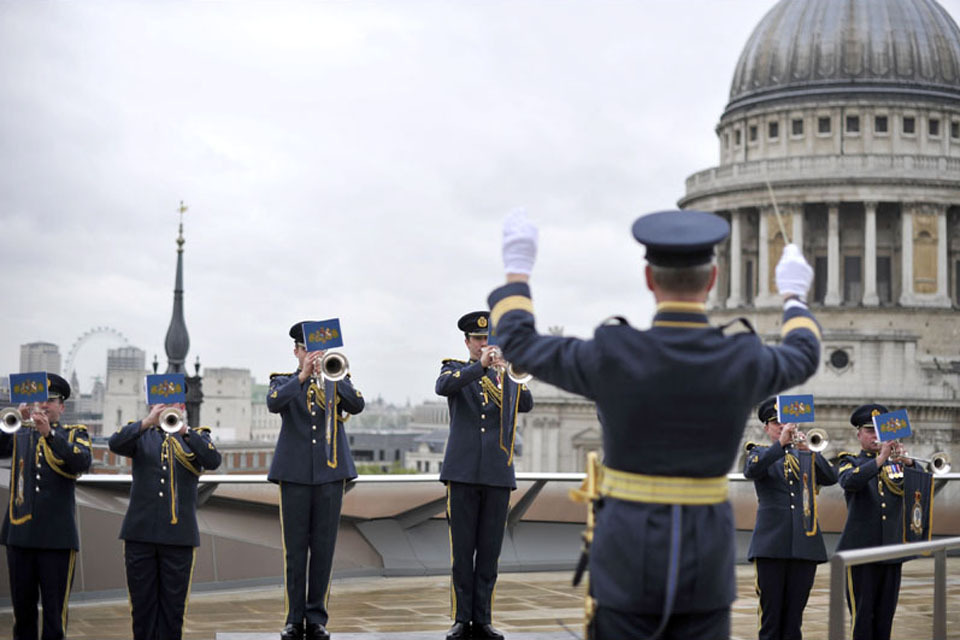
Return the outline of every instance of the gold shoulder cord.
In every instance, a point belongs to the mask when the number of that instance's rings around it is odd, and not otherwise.
[[[882,482],[889,490],[893,494],[902,497],[904,494],[902,477],[898,480],[891,477],[888,469],[888,465],[883,465],[880,475]]]
[[[494,402],[498,408],[502,408],[502,392],[496,384],[488,377],[485,374],[481,379],[481,385],[484,392],[492,397]]]

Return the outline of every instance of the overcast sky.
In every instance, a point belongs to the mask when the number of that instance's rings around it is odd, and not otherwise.
[[[95,326],[111,326],[166,365],[163,341],[171,316],[179,200],[185,200],[185,305],[192,363],[198,355],[204,367],[247,367],[259,381],[296,366],[287,330],[296,320],[340,317],[355,382],[367,396],[398,402],[431,400],[441,358],[467,355],[455,322],[464,312],[485,307],[488,291],[501,282],[500,221],[513,206],[524,205],[541,230],[540,254],[532,281],[539,326],[563,325],[567,334],[587,336],[607,315],[626,315],[636,326],[648,326],[653,305],[641,278],[642,248],[630,238],[629,225],[640,213],[674,207],[688,175],[719,163],[714,128],[726,103],[734,66],[747,37],[774,0],[705,0],[425,2],[84,2],[0,3],[0,212],[3,271],[0,372],[18,371],[20,344],[37,341],[57,342],[64,358],[77,337]],[[79,358],[81,387],[88,392],[109,342],[93,340]],[[956,18],[960,0],[942,2]]]

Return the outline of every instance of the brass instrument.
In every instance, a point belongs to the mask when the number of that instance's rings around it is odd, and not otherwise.
[[[910,457],[907,453],[902,457],[909,457],[915,462],[928,464],[932,473],[938,475],[949,473],[951,469],[951,457],[946,451],[933,453],[930,459]]]
[[[533,378],[532,374],[515,368],[513,364],[508,362],[503,359],[502,352],[498,346],[492,346],[493,357],[495,361],[499,361],[499,363],[493,365],[498,369],[503,372],[514,382],[519,385],[525,384]]]
[[[183,413],[178,407],[167,407],[161,411],[158,417],[159,425],[163,431],[169,434],[173,434],[178,432],[184,427],[184,418]]]
[[[792,444],[795,446],[805,443],[809,450],[815,452],[821,452],[826,449],[829,443],[829,439],[826,431],[820,428],[813,428],[805,433],[796,429],[793,434]]]
[[[325,379],[336,382],[345,378],[349,372],[349,363],[347,358],[343,354],[338,352],[328,351],[323,356],[319,364],[319,374]]]
[[[19,409],[13,408],[7,408],[0,412],[0,431],[7,434],[14,434],[22,427],[31,427],[35,426],[35,422],[30,419],[22,419]]]

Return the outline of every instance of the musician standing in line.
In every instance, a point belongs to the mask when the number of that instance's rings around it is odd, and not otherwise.
[[[331,443],[325,441],[326,409],[325,385],[317,382],[323,351],[307,351],[302,322],[290,327],[289,335],[294,341],[293,352],[299,363],[298,371],[288,374],[272,374],[266,402],[269,412],[281,414],[282,424],[268,478],[280,487],[280,512],[284,554],[285,604],[285,626],[281,634],[281,640],[324,640],[330,636],[325,627],[329,619],[328,604],[334,552],[346,482],[358,477],[343,427],[347,414],[358,414],[364,409],[365,402],[360,391],[354,388],[349,376],[335,383],[335,426],[331,433]]]
[[[888,413],[886,406],[872,403],[860,406],[851,415],[851,424],[857,428],[857,438],[861,445],[859,454],[841,452],[838,460],[839,482],[844,491],[847,507],[847,519],[837,547],[837,551],[903,543],[906,529],[904,521],[904,473],[926,473],[914,467],[912,459],[895,457],[897,446],[893,441],[879,442],[872,417]],[[899,595],[903,558],[848,567],[847,598],[853,625],[852,640],[889,640]]]
[[[815,578],[817,564],[826,562],[827,556],[817,516],[816,497],[821,486],[837,484],[837,473],[826,458],[810,451],[802,438],[794,446],[795,424],[781,424],[777,418],[776,397],[763,401],[758,410],[758,417],[771,443],[768,447],[747,442],[747,453],[743,474],[754,482],[759,504],[747,558],[754,563],[757,578],[756,587],[759,603],[759,640],[800,640],[803,613]]]
[[[127,586],[130,602],[134,640],[179,640],[182,636],[197,549],[200,539],[196,516],[199,475],[206,470],[216,470],[221,464],[221,455],[212,443],[209,427],[189,428],[184,421],[178,432],[170,434],[160,428],[159,414],[168,407],[178,408],[185,417],[185,405],[155,404],[143,420],[130,423],[111,436],[107,445],[112,452],[132,459],[132,481],[128,506],[120,533],[123,543]]]
[[[0,543],[6,546],[14,619],[13,640],[36,640],[38,636],[38,595],[43,609],[42,639],[57,640],[64,638],[67,626],[68,604],[79,540],[76,518],[75,486],[77,476],[89,470],[91,463],[90,439],[85,425],[62,425],[59,420],[70,393],[70,385],[60,376],[50,373],[48,377],[48,399],[40,403],[32,413],[20,406],[22,419],[33,419],[34,426],[23,426],[14,434],[0,433],[0,457],[11,457],[10,497],[0,535]]]
[[[641,217],[633,225],[633,236],[647,247],[646,281],[658,303],[651,330],[638,331],[618,317],[597,329],[592,340],[539,335],[535,328],[529,280],[537,249],[537,232],[521,211],[510,215],[504,223],[502,247],[507,283],[489,296],[493,326],[506,359],[539,379],[596,401],[603,434],[604,459],[589,566],[591,595],[597,605],[587,633],[602,640],[626,640],[652,637],[710,640],[730,637],[730,605],[736,597],[734,527],[726,476],[734,463],[751,407],[773,394],[802,383],[815,372],[820,356],[820,330],[804,301],[813,272],[795,245],[788,245],[776,269],[776,282],[785,299],[780,346],[767,346],[751,331],[728,336],[707,321],[705,302],[718,274],[713,261],[714,246],[729,235],[729,223],[712,213],[670,210]]]
[[[485,310],[464,314],[457,323],[463,333],[470,360],[445,359],[435,386],[436,394],[447,397],[450,413],[450,430],[439,480],[447,484],[447,515],[451,548],[451,591],[453,624],[446,636],[447,640],[474,639],[500,640],[504,636],[492,626],[492,602],[509,503],[510,492],[516,488],[513,460],[513,440],[516,428],[516,413],[531,411],[534,400],[525,385],[504,395],[505,385],[518,384],[504,376],[497,350],[487,345],[490,315]],[[505,395],[516,398],[516,405],[503,412],[501,406]]]

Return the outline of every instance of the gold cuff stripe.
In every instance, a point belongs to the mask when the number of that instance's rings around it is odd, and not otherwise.
[[[529,297],[518,295],[513,295],[505,298],[496,303],[491,312],[491,320],[494,327],[498,325],[501,317],[506,313],[513,310],[523,310],[533,315],[534,311],[532,301]]]
[[[781,330],[781,336],[784,337],[791,332],[796,330],[805,329],[809,330],[815,335],[818,340],[822,340],[820,329],[812,318],[804,316],[797,316],[785,322]]]
[[[728,481],[726,476],[707,478],[698,478],[644,475],[603,467],[599,494],[623,500],[646,503],[680,505],[705,505],[723,503],[728,499]]]
[[[657,312],[670,312],[699,313],[706,314],[706,303],[675,301],[666,301],[658,304],[656,308]]]

